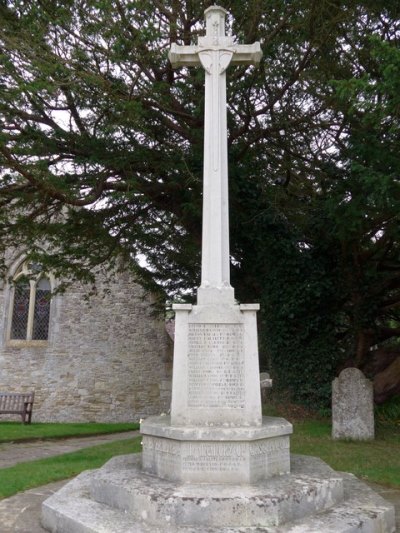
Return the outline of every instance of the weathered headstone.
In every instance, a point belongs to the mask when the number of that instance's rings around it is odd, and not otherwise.
[[[370,440],[374,438],[374,417],[373,386],[372,382],[366,378],[362,372],[356,368],[346,368],[340,374],[332,383],[332,439]]]
[[[260,376],[261,399],[262,404],[265,404],[267,400],[267,390],[271,388],[272,388],[272,379],[270,378],[270,374],[267,372],[262,372],[261,371]]]

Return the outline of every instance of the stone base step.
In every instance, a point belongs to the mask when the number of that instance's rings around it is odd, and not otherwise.
[[[313,460],[313,469],[311,473],[308,459],[297,457],[292,462],[290,475],[278,476],[252,484],[244,484],[237,485],[178,483],[162,479],[156,476],[141,471],[140,457],[132,456],[128,458],[116,459],[107,470],[101,469],[93,474],[90,487],[91,499],[130,513],[153,525],[166,524],[177,527],[183,526],[210,527],[246,527],[258,525],[275,526],[304,517],[329,508],[343,500],[343,485],[342,478],[323,462],[317,459]]]
[[[333,471],[319,459],[293,455],[291,475],[267,481],[262,494],[259,486],[241,486],[235,488],[217,487],[175,485],[175,497],[181,497],[183,501],[172,500],[168,508],[168,496],[160,485],[160,480],[139,471],[134,474],[148,484],[148,488],[138,507],[131,503],[137,493],[137,486],[132,488],[132,471],[137,469],[139,458],[135,455],[114,458],[101,469],[81,474],[43,503],[42,521],[45,528],[54,533],[249,533],[253,532],[278,533],[393,533],[395,529],[394,508],[363,483],[350,474],[335,474],[334,479],[340,479],[344,490],[343,500],[335,503],[328,509],[326,504],[323,511],[311,512],[316,506],[315,500],[323,497],[324,490],[315,492],[315,485],[309,484],[311,479],[321,478],[322,471],[331,475]],[[180,520],[185,522],[185,504],[197,521],[196,525],[177,524],[177,515],[182,511]],[[265,508],[264,520],[260,520],[261,511],[250,526],[251,509],[257,507],[257,501],[260,509]],[[303,482],[303,489],[308,485],[309,491],[296,492],[290,485],[298,485]],[[288,484],[288,492],[284,494],[278,490],[280,484],[282,491],[284,482]],[[218,521],[213,524],[207,517],[207,513]],[[293,508],[289,513],[291,522],[286,514],[291,504]],[[298,519],[299,511],[307,516]],[[215,514],[219,505],[222,515]],[[107,504],[98,500],[106,500],[113,499]],[[294,494],[302,500],[296,503]],[[111,506],[117,501],[119,509]],[[157,513],[156,507],[164,509]],[[229,499],[232,505],[226,507]]]

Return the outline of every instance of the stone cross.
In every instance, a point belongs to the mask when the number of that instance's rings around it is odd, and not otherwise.
[[[259,42],[248,45],[240,45],[236,43],[234,37],[225,35],[225,19],[227,11],[221,7],[214,5],[205,10],[206,28],[206,36],[199,38],[197,45],[183,46],[172,43],[169,58],[173,67],[201,65],[205,71],[205,98],[203,208],[202,254],[201,285],[198,290],[198,304],[223,303],[234,303],[234,291],[230,284],[229,229],[227,133],[226,93],[226,69],[231,64],[258,64],[262,55]]]

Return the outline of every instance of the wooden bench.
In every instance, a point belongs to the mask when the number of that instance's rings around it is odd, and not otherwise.
[[[24,424],[31,423],[32,411],[34,399],[34,392],[28,393],[6,393],[0,392],[0,414],[18,414],[22,417],[22,421]]]

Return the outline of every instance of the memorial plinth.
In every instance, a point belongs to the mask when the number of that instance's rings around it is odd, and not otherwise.
[[[141,424],[143,452],[143,470],[168,480],[181,482],[238,484],[251,483],[290,472],[290,445],[289,436],[292,432],[292,425],[284,419],[262,418],[259,375],[256,316],[259,305],[215,304],[193,306],[182,304],[174,305],[176,316],[176,325],[171,417],[150,417]]]
[[[176,315],[176,329],[174,355],[173,388],[171,410],[171,425],[240,426],[261,426],[261,400],[259,392],[253,385],[259,381],[256,312],[259,305],[223,305],[216,303],[212,305],[173,305]]]
[[[260,427],[238,427],[234,428],[198,426],[172,426],[169,422],[169,417],[151,417],[141,425],[143,451],[142,456],[143,471],[167,480],[187,483],[250,484],[278,475],[290,472],[289,436],[292,431],[292,426],[285,419],[265,417]]]

